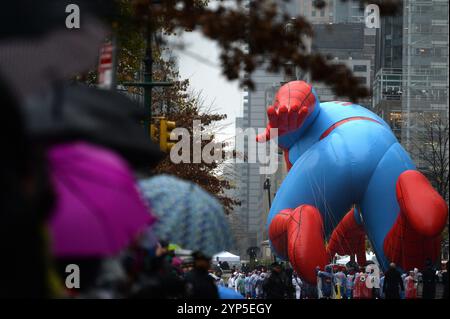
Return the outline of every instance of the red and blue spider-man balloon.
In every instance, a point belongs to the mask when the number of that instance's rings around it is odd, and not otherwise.
[[[289,172],[277,193],[270,211],[267,224],[272,248],[279,257],[290,261],[296,271],[306,280],[312,283],[316,283],[316,267],[324,267],[336,253],[341,255],[356,254],[360,264],[365,262],[365,235],[369,239],[382,268],[386,269],[390,262],[396,262],[398,266],[406,270],[423,267],[427,259],[437,260],[440,253],[440,235],[447,221],[448,209],[445,201],[433,188],[424,175],[417,171],[410,157],[400,144],[387,124],[378,116],[362,106],[347,102],[320,102],[313,88],[304,81],[293,81],[282,86],[277,93],[274,103],[267,111],[269,122],[265,133],[256,139],[261,143],[275,136],[270,136],[270,128],[278,128],[278,144],[284,151]]]

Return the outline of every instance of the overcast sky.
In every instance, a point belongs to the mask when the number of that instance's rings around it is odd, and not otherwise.
[[[174,43],[182,41],[185,45],[185,49],[181,50],[174,47],[173,53],[178,59],[178,65],[181,79],[189,79],[191,89],[197,92],[202,92],[202,96],[207,106],[213,104],[218,113],[227,114],[227,119],[223,122],[229,125],[217,136],[220,140],[234,136],[234,125],[236,116],[242,115],[242,99],[243,93],[239,86],[237,81],[229,82],[221,73],[219,58],[219,50],[215,42],[208,39],[198,32],[184,32],[181,37],[171,37],[170,42]]]

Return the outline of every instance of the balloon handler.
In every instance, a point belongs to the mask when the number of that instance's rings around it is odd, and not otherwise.
[[[279,258],[289,260],[299,275],[311,284],[316,282],[316,267],[324,268],[335,254],[345,255],[356,254],[359,265],[365,263],[365,234],[369,238],[382,269],[387,270],[389,263],[394,262],[404,269],[422,268],[427,258],[436,261],[440,252],[440,235],[446,224],[448,209],[444,200],[433,188],[425,176],[418,171],[408,154],[400,144],[387,124],[378,116],[362,106],[348,102],[335,101],[320,103],[315,91],[307,82],[293,81],[282,86],[276,94],[273,105],[268,107],[268,124],[264,134],[256,136],[259,143],[278,137],[278,144],[283,150],[289,172],[277,193],[269,213],[267,224],[271,246]]]

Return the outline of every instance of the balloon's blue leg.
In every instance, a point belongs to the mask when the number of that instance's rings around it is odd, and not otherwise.
[[[387,269],[390,261],[386,258],[383,247],[385,237],[394,224],[398,216],[400,209],[396,195],[396,183],[401,173],[407,170],[415,169],[413,162],[399,143],[394,143],[386,152],[375,168],[364,195],[360,203],[361,212],[365,229],[368,237],[372,244],[379,262],[383,269]]]

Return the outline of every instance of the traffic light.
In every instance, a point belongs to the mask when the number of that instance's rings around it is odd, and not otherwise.
[[[170,134],[172,130],[176,127],[176,122],[163,119],[161,119],[160,122],[160,149],[165,152],[169,152],[171,148],[176,144],[168,141],[170,141]]]
[[[150,129],[150,133],[149,131],[151,139],[156,142],[158,141],[158,129],[156,125],[155,124],[151,124]]]

